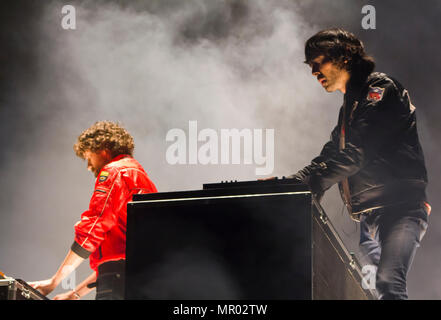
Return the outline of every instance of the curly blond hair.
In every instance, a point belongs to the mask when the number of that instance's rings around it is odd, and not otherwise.
[[[76,143],[74,145],[74,150],[77,156],[84,159],[84,153],[87,151],[97,152],[103,150],[109,150],[113,158],[114,157],[123,154],[133,155],[134,145],[134,140],[127,130],[117,123],[109,121],[98,121],[89,128],[83,131],[78,138]]]

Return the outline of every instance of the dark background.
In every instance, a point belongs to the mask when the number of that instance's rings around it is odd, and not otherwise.
[[[80,132],[96,121],[105,119],[122,121],[134,136],[137,147],[135,155],[161,191],[201,189],[203,183],[230,179],[255,180],[254,167],[243,165],[190,165],[172,166],[165,161],[166,133],[171,128],[186,128],[189,120],[198,120],[202,128],[275,128],[275,175],[286,175],[298,170],[319,152],[336,122],[338,108],[343,100],[338,94],[323,93],[302,62],[302,45],[307,38],[321,29],[333,26],[346,28],[362,38],[369,53],[375,57],[378,71],[386,72],[399,80],[409,91],[413,103],[417,108],[418,126],[429,176],[428,196],[433,208],[428,231],[417,254],[408,278],[409,298],[414,299],[441,299],[441,274],[439,249],[441,221],[438,213],[440,205],[440,142],[441,138],[439,98],[441,7],[440,1],[337,1],[325,0],[303,1],[177,0],[157,1],[14,1],[0,2],[0,173],[0,267],[6,274],[29,281],[48,278],[57,270],[73,239],[73,225],[87,206],[93,184],[93,176],[85,170],[86,164],[75,158],[72,146]],[[349,249],[357,252],[358,227],[343,213],[340,200],[334,187],[324,198],[324,207]],[[69,32],[61,28],[61,9],[67,3],[77,8],[77,29]],[[376,30],[361,29],[361,9],[367,3],[376,8]],[[77,283],[90,272],[85,262],[76,274]]]

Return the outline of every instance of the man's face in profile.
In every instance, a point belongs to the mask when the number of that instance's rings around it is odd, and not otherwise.
[[[98,152],[93,152],[89,150],[88,150],[84,152],[84,157],[87,162],[87,167],[89,171],[93,172],[96,178],[97,177],[102,168],[108,163],[110,162],[111,158],[111,157],[108,151],[104,150],[96,151]]]
[[[308,63],[312,71],[312,75],[315,76],[322,86],[327,92],[333,92],[339,90],[345,93],[346,83],[349,78],[349,74],[346,70],[341,68],[335,64],[328,58],[323,55],[319,55],[310,62]]]

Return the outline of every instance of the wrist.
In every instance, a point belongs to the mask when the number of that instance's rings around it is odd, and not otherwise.
[[[78,300],[82,297],[78,294],[79,293],[74,290],[72,290],[72,296],[76,299]]]
[[[60,281],[57,281],[57,280],[56,276],[52,276],[54,277],[50,278],[50,286],[53,291],[58,285]]]

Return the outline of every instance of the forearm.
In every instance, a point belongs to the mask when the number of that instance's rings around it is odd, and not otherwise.
[[[64,260],[57,271],[52,278],[54,285],[54,287],[57,287],[60,282],[67,276],[77,268],[84,260],[84,259],[79,256],[71,250],[70,249]]]
[[[81,283],[75,288],[75,292],[81,297],[85,296],[93,290],[93,288],[88,288],[87,285],[92,283],[96,282],[96,272],[94,272]]]
[[[366,165],[367,161],[365,158],[363,149],[347,148],[338,153],[335,157],[328,159],[317,166],[317,170],[314,170],[309,177],[308,182],[310,189],[317,193],[323,192],[329,189],[333,185],[355,174]]]

